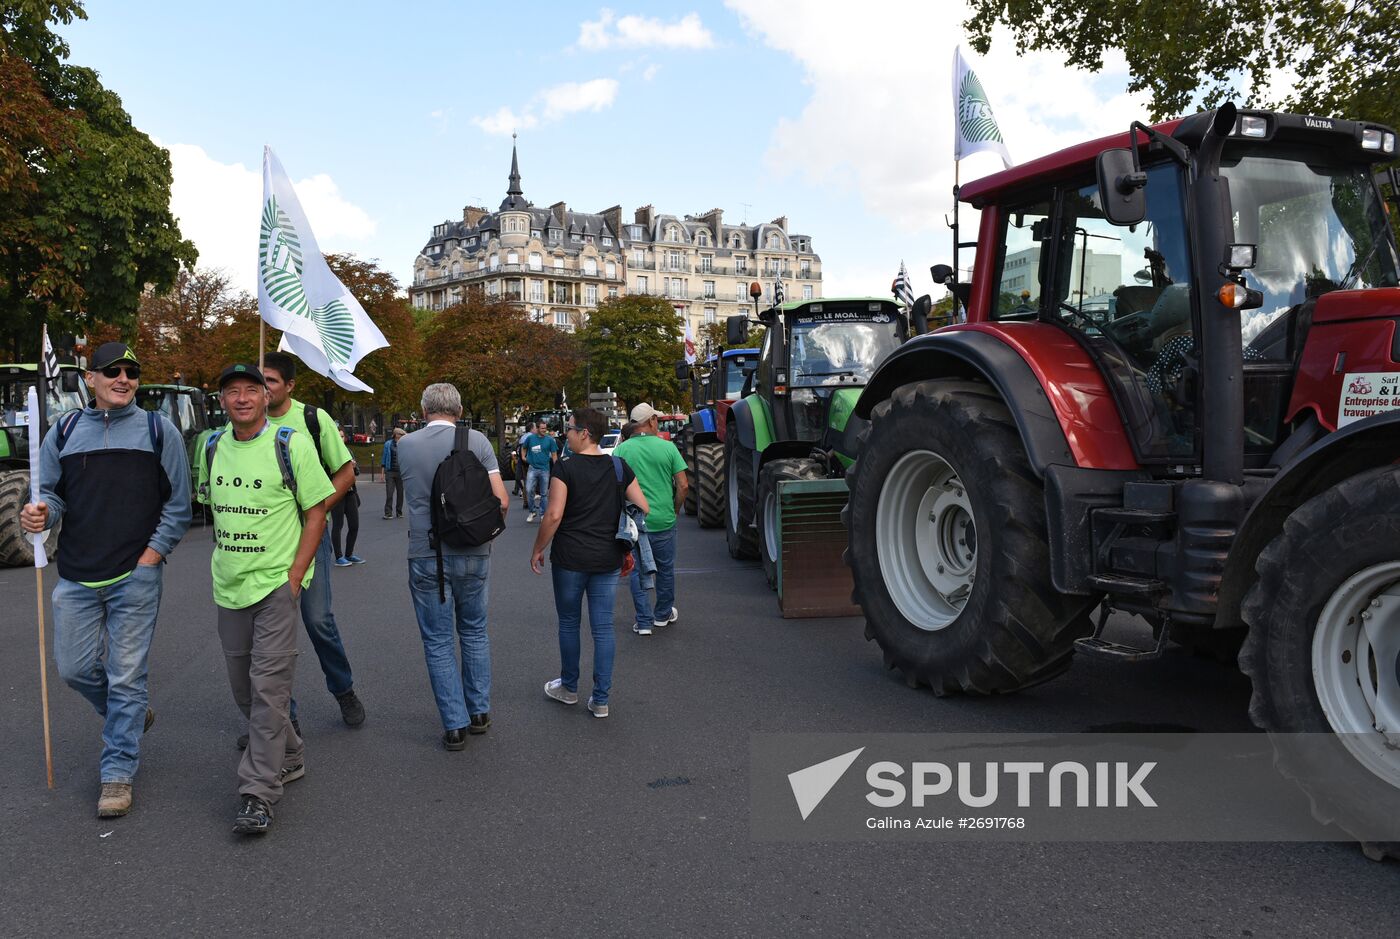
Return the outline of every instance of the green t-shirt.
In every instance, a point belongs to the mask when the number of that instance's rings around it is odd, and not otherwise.
[[[334,487],[316,460],[314,449],[305,433],[293,433],[289,442],[290,463],[298,486],[295,497],[284,485],[276,451],[276,429],[270,424],[256,438],[239,442],[230,430],[221,437],[208,475],[215,530],[215,546],[211,562],[215,604],[228,609],[243,609],[261,600],[286,582],[303,531],[299,509],[309,509],[334,494]],[[303,579],[303,589],[309,584],[314,573],[314,560]]]
[[[338,426],[328,413],[322,409],[318,409],[320,448],[323,465],[328,476],[332,476],[343,466],[352,460],[352,455],[341,436]],[[267,415],[269,421],[276,426],[286,426],[294,428],[310,442],[309,433],[305,420],[305,404],[290,398],[289,409],[281,416]]]
[[[614,454],[625,461],[635,474],[648,503],[649,513],[645,519],[648,532],[661,532],[673,528],[676,523],[673,476],[686,469],[685,463],[676,445],[659,437],[651,436],[634,436],[623,442],[614,450]]]

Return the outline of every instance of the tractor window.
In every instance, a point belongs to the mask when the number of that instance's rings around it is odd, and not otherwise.
[[[1179,171],[1171,164],[1148,168],[1147,216],[1138,226],[1117,227],[1104,218],[1095,184],[1063,193],[1055,279],[1055,315],[1061,323],[1081,334],[1107,372],[1141,460],[1189,460],[1195,452],[1195,355],[1189,250]]]
[[[1036,320],[1041,296],[1041,271],[1048,267],[1045,263],[1052,202],[1047,198],[1007,209],[1005,218],[1002,260],[996,304],[991,318],[1002,320]]]
[[[724,371],[725,387],[723,397],[736,399],[740,396],[744,382],[747,376],[753,372],[757,365],[757,361],[752,356],[740,356],[724,360]]]

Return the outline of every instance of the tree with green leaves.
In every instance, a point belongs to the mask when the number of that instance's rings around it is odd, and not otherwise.
[[[1071,66],[1092,71],[1102,69],[1105,52],[1121,50],[1130,68],[1129,92],[1146,92],[1152,119],[1160,120],[1231,100],[1271,109],[1400,125],[1400,18],[1393,0],[970,0],[970,15],[965,25],[973,47],[982,54],[990,48],[994,28],[1004,24],[1015,34],[1018,52],[1045,50],[1065,53]],[[1279,92],[1274,77],[1296,75],[1291,90]]]
[[[579,335],[591,370],[591,386],[595,392],[609,386],[629,407],[641,402],[670,403],[679,398],[675,374],[675,363],[683,357],[682,338],[683,326],[671,304],[661,297],[634,295],[604,301],[592,313]]]
[[[182,238],[170,209],[172,171],[168,153],[133,126],[117,95],[103,87],[95,71],[67,63],[68,47],[50,26],[87,18],[78,0],[0,0],[0,153],[0,341],[15,356],[37,353],[39,326],[46,319],[52,332],[82,333],[103,322],[122,327],[132,324],[143,293],[150,287],[162,291],[174,284],[182,264],[191,268],[197,256],[193,244]]]

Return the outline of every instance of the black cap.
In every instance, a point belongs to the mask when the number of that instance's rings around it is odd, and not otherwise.
[[[218,385],[220,391],[232,379],[241,377],[246,378],[266,387],[266,382],[260,370],[254,365],[242,363],[235,363],[224,368],[220,375]]]
[[[114,341],[105,343],[98,347],[90,360],[89,369],[93,371],[100,370],[118,362],[127,361],[139,366],[139,361],[126,344]]]

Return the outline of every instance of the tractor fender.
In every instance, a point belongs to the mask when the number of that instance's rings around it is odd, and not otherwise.
[[[1138,469],[1110,394],[1097,368],[1079,346],[1053,325],[1015,324],[1025,337],[1014,345],[1006,339],[1010,329],[993,323],[950,327],[910,340],[897,349],[878,366],[856,405],[854,417],[867,421],[873,408],[907,383],[936,378],[980,379],[994,386],[1012,413],[1034,472],[1043,479],[1049,465],[1064,465],[1103,469]],[[1097,380],[1096,394],[1082,397],[1057,382],[1050,385],[1054,401],[1027,358],[1042,347],[1060,361],[1050,368],[1055,379],[1070,366],[1076,385],[1091,385]],[[1053,334],[1033,334],[1031,330],[1051,330]],[[1105,425],[1102,419],[1111,413],[1113,423]],[[1080,361],[1066,360],[1076,352]]]
[[[706,407],[693,412],[690,416],[690,426],[691,432],[698,440],[698,435],[708,433],[712,436],[715,432],[715,411],[713,407]]]
[[[755,407],[756,396],[750,395],[735,402],[730,409],[730,419],[733,423],[734,429],[739,434],[738,443],[757,453],[762,453],[773,441],[771,424],[767,410],[760,405]]]
[[[1303,451],[1279,470],[1246,514],[1231,547],[1222,576],[1215,629],[1228,629],[1242,626],[1239,609],[1244,596],[1255,581],[1255,564],[1260,553],[1282,531],[1286,518],[1306,501],[1346,479],[1366,470],[1400,461],[1400,411],[1390,411],[1357,421],[1324,437]]]

